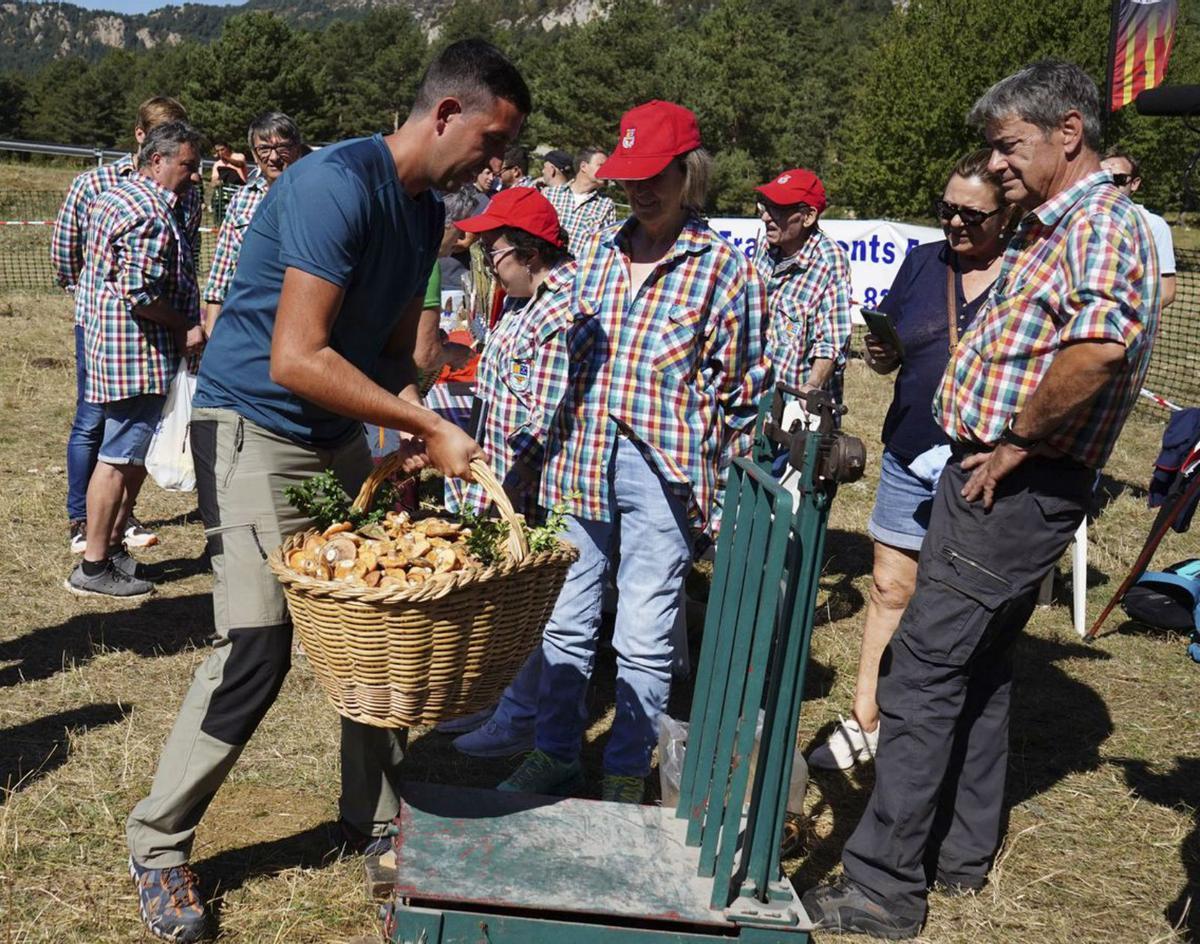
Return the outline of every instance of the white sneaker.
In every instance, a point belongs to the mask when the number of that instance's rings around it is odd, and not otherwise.
[[[809,767],[828,770],[849,770],[857,764],[873,760],[877,749],[880,730],[880,724],[872,732],[864,732],[858,722],[852,718],[848,720],[839,716],[839,723],[826,742],[813,750],[807,758]]]

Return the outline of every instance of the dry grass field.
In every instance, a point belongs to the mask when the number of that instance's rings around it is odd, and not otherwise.
[[[139,513],[158,529],[164,543],[145,555],[161,581],[158,594],[139,606],[82,601],[60,587],[74,560],[65,545],[63,447],[73,408],[71,318],[63,297],[0,295],[0,633],[0,944],[143,941],[125,861],[123,822],[131,805],[145,793],[160,749],[210,630],[209,585],[193,498],[147,487]],[[1068,608],[1058,605],[1037,612],[1018,653],[1007,836],[988,889],[975,898],[934,897],[923,941],[940,944],[1186,941],[1200,926],[1191,898],[1200,886],[1200,737],[1195,696],[1200,668],[1186,659],[1184,639],[1151,633],[1114,617],[1100,642],[1086,647],[1074,637]],[[197,870],[217,898],[224,942],[341,942],[375,931],[374,910],[362,891],[360,864],[330,854],[337,787],[336,719],[302,659],[201,826],[194,856]],[[798,738],[806,749],[849,706],[871,553],[864,527],[873,500],[874,470],[864,481],[844,488],[834,504],[813,663]],[[1138,550],[1151,520],[1143,492],[1162,428],[1160,415],[1138,410],[1105,477],[1091,548],[1089,610],[1094,616]],[[871,777],[821,774],[808,787],[813,840],[806,855],[787,864],[802,888],[837,870],[838,854],[866,799]],[[466,763],[438,734],[413,731],[410,776],[452,783],[492,784],[510,769],[507,763]],[[873,456],[889,386],[855,362],[848,375],[849,430],[865,438]],[[612,659],[601,663],[586,761],[595,776],[610,703]],[[1194,535],[1170,535],[1156,559],[1162,564],[1200,554]],[[677,713],[686,712],[687,692],[680,691]]]

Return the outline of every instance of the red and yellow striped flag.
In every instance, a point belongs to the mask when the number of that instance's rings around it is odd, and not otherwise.
[[[1132,102],[1140,92],[1160,85],[1164,78],[1171,49],[1178,12],[1178,0],[1114,0],[1111,44],[1110,109],[1116,111]]]

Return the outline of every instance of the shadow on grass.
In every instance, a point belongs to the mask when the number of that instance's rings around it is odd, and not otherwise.
[[[1113,732],[1113,721],[1101,696],[1090,686],[1070,676],[1057,663],[1070,659],[1107,660],[1111,655],[1081,643],[1050,640],[1023,634],[1016,643],[1015,668],[1010,719],[1010,744],[1003,835],[1011,809],[1047,791],[1067,776],[1096,769],[1102,764],[1099,748]],[[791,875],[794,885],[802,891],[822,881],[837,867],[843,847],[859,820],[874,787],[874,769],[848,772],[813,771],[813,779],[821,784],[822,800],[811,815],[814,820],[829,811],[834,815],[831,834],[815,847]],[[834,729],[832,722],[817,733],[809,747],[822,743]]]
[[[0,805],[4,804],[16,793],[24,790],[64,764],[68,760],[72,732],[121,722],[125,717],[130,707],[112,703],[96,703],[41,718],[23,725],[0,729]]]
[[[1089,515],[1090,520],[1100,517],[1109,504],[1124,495],[1128,495],[1137,500],[1144,500],[1149,496],[1148,488],[1143,484],[1133,483],[1116,479],[1106,473],[1101,473],[1099,480],[1094,490],[1092,508]]]
[[[0,688],[51,677],[66,667],[85,664],[103,650],[123,650],[146,656],[171,655],[204,642],[212,633],[211,597],[207,592],[177,597],[154,597],[129,610],[80,613],[57,625],[35,629],[17,638],[0,643],[0,662],[14,662],[0,670]]]
[[[156,584],[163,584],[185,579],[211,571],[211,563],[207,550],[194,558],[184,557],[139,564],[137,573],[140,578],[152,581]]]
[[[1194,829],[1181,843],[1180,854],[1187,876],[1186,883],[1172,902],[1164,910],[1164,915],[1172,927],[1185,931],[1185,940],[1200,940],[1200,859],[1200,758],[1176,756],[1173,768],[1164,775],[1151,771],[1144,760],[1125,758],[1112,758],[1108,762],[1122,768],[1128,785],[1135,795],[1155,804],[1172,809],[1184,807],[1190,811],[1194,822]]]
[[[214,917],[219,921],[224,895],[241,887],[248,881],[261,877],[270,877],[295,868],[315,868],[327,865],[337,858],[343,837],[338,824],[333,821],[326,821],[294,835],[265,841],[224,851],[194,864],[194,868],[201,881],[205,894],[211,898],[210,904]]]

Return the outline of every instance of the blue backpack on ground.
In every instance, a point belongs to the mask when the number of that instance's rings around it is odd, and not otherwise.
[[[1189,559],[1172,565],[1162,572],[1146,572],[1125,595],[1121,606],[1131,618],[1151,626],[1178,632],[1188,632],[1191,636],[1188,654],[1195,662],[1200,662],[1200,559]]]

